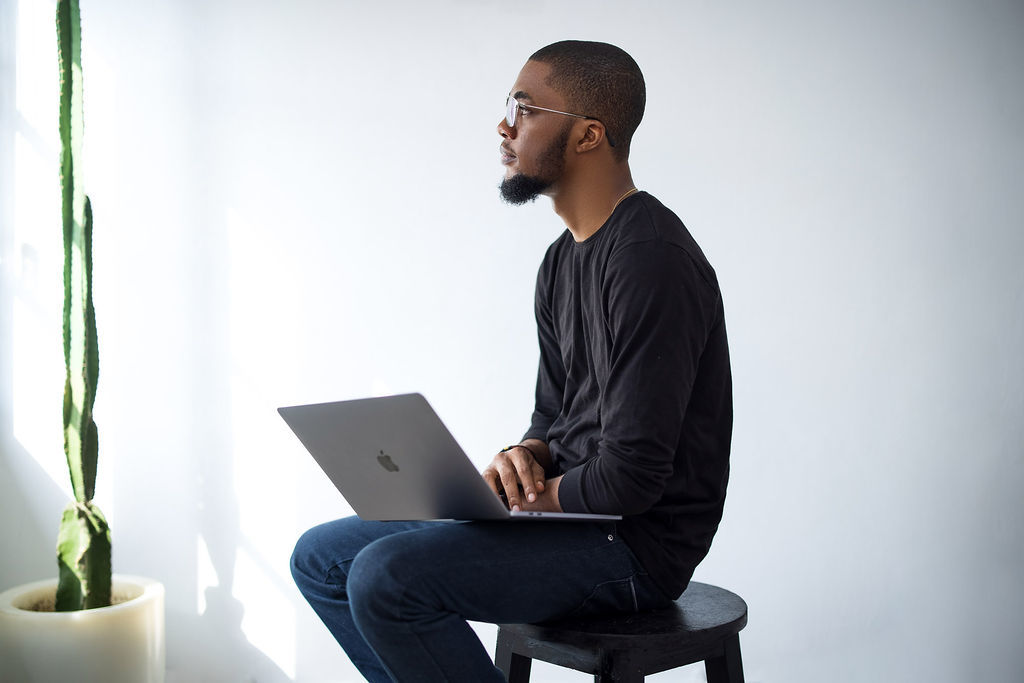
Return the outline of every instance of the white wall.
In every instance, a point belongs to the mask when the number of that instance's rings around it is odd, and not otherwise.
[[[102,450],[98,499],[113,524],[116,570],[159,577],[168,587],[169,678],[173,681],[348,681],[356,676],[291,584],[286,564],[295,537],[311,524],[346,513],[346,507],[273,412],[278,405],[410,390],[424,391],[478,463],[522,431],[529,415],[536,355],[531,306],[533,275],[543,249],[562,229],[546,200],[518,210],[499,203],[496,126],[508,89],[530,51],[565,36],[609,40],[632,52],[647,76],[650,103],[632,152],[635,180],[679,212],[716,266],[726,299],[736,390],[733,474],[725,520],[698,579],[730,587],[748,600],[751,621],[741,636],[747,681],[1017,681],[1024,664],[1022,488],[1024,484],[1024,272],[1018,263],[1024,249],[1024,6],[1014,1],[818,3],[593,2],[123,2],[84,0],[87,184],[96,212],[96,286],[102,369],[97,406]],[[53,574],[52,546],[67,491],[60,443],[59,246],[53,0],[1,0],[0,24],[0,588]],[[587,680],[585,676],[539,667],[535,680]],[[655,680],[704,680],[696,667]],[[479,628],[490,647],[494,629]]]

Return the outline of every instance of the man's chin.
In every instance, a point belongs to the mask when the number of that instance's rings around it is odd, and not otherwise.
[[[533,201],[550,187],[550,183],[542,179],[518,173],[503,179],[499,186],[501,197],[505,202],[514,205],[521,205]]]

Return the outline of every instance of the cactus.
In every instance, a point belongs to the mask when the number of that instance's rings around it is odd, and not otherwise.
[[[56,608],[59,612],[110,605],[111,587],[111,549],[109,528],[102,513],[92,502],[95,488],[98,452],[97,430],[92,414],[99,368],[94,308],[92,298],[92,212],[89,198],[84,193],[81,180],[83,123],[83,102],[81,56],[81,26],[78,0],[58,0],[56,17],[60,74],[61,187],[64,247],[64,272],[63,344],[66,370],[63,413],[65,450],[75,499],[64,511],[58,538],[59,577]]]

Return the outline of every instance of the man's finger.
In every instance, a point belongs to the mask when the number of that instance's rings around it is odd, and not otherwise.
[[[543,492],[545,488],[545,475],[544,468],[534,460],[533,468],[533,472],[538,492]]]
[[[519,483],[514,468],[510,467],[502,470],[500,474],[501,478],[501,482],[509,508],[511,509],[517,506],[521,505]]]
[[[533,503],[536,499],[537,495],[537,491],[543,489],[543,485],[542,481],[538,482],[538,478],[536,472],[537,463],[530,454],[518,448],[516,453],[511,459],[516,471],[519,482],[522,486],[524,495],[527,501]]]

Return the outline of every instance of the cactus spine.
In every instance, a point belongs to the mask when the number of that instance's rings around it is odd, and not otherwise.
[[[111,556],[110,533],[104,516],[92,502],[95,488],[98,451],[97,431],[92,412],[99,369],[94,307],[92,299],[92,212],[89,198],[84,194],[82,180],[83,97],[81,59],[81,27],[78,0],[58,0],[56,17],[60,73],[61,188],[64,248],[64,271],[63,343],[66,372],[63,412],[65,450],[75,499],[64,511],[58,538],[59,580],[57,594],[57,611],[68,611],[109,605],[111,589]]]

